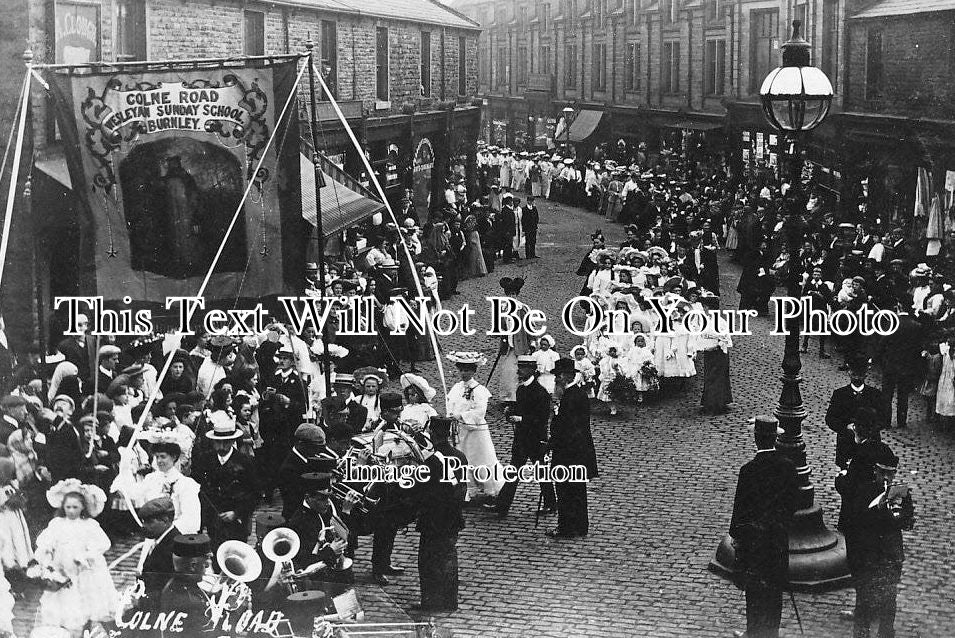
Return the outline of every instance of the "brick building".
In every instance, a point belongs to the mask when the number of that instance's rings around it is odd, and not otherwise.
[[[472,157],[480,121],[480,109],[472,104],[477,88],[477,23],[434,0],[272,0],[268,2],[241,0],[12,0],[3,4],[1,48],[5,62],[0,68],[0,135],[8,136],[23,76],[22,53],[30,48],[35,63],[127,62],[279,55],[304,51],[306,42],[311,39],[330,88],[388,190],[389,199],[432,172],[411,170],[415,152],[426,139],[434,151],[434,177],[429,188],[439,193],[452,158]],[[57,257],[77,231],[68,209],[72,189],[45,92],[35,82],[32,97],[36,165],[31,175],[33,194],[43,194],[57,209],[15,220],[3,291],[4,312],[14,343],[30,343],[54,295],[75,294],[69,276],[58,267]],[[361,178],[362,164],[327,101],[318,105],[321,149],[354,176]],[[301,93],[303,112],[307,96],[307,83]]]

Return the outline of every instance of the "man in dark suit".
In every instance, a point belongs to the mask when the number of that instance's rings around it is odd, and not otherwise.
[[[361,433],[367,418],[367,408],[361,405],[358,400],[347,401],[348,393],[342,393],[322,399],[322,419],[328,446],[337,453],[342,454],[350,447],[350,442],[352,437]],[[344,376],[336,372],[336,377]]]
[[[885,402],[884,409],[884,422],[887,427],[891,427],[892,417],[891,412],[893,396],[897,392],[896,424],[900,429],[907,426],[908,401],[909,395],[918,380],[922,365],[922,352],[924,343],[923,326],[908,311],[912,305],[912,297],[907,295],[898,301],[895,309],[899,320],[899,327],[895,332],[884,337],[881,341],[879,352],[882,362],[882,396]]]
[[[859,407],[868,406],[883,406],[882,394],[877,388],[864,384],[871,363],[866,356],[859,354],[849,362],[849,384],[836,389],[831,396],[825,419],[826,425],[837,435],[836,444],[836,465],[845,470],[854,451],[855,443],[853,434],[847,427],[852,421]]]
[[[775,448],[777,435],[782,432],[776,419],[768,416],[756,416],[754,435],[757,450],[755,458],[744,465],[740,470],[729,532],[734,542],[738,581],[746,593],[747,638],[774,638],[778,636],[782,605],[782,593],[788,580],[788,528],[797,507],[798,481],[795,464]]]
[[[842,499],[837,528],[843,529],[849,516],[849,511],[860,487],[870,481],[876,458],[881,450],[880,424],[882,420],[882,415],[877,406],[864,406],[857,409],[853,421],[848,427],[853,435],[855,444],[854,451],[847,468],[838,474],[835,480],[835,486]]]
[[[503,259],[504,263],[510,263],[516,256],[513,249],[513,239],[517,232],[515,212],[514,210],[513,197],[510,193],[505,193],[502,197],[502,209],[498,219],[500,226],[499,234],[500,248],[503,253]]]
[[[517,370],[519,382],[516,392],[516,403],[508,411],[507,420],[514,425],[514,437],[512,447],[511,465],[520,469],[528,460],[535,461],[540,460],[548,438],[548,421],[551,414],[551,396],[537,380],[537,362],[531,355],[519,355],[517,362]],[[506,516],[515,495],[518,484],[516,480],[507,482],[502,488],[494,503],[485,504],[486,508],[493,509],[501,516]],[[556,496],[553,484],[543,481],[540,485],[543,501],[543,508],[540,514],[552,514],[556,507]]]
[[[539,212],[534,203],[534,196],[528,195],[526,204],[523,208],[523,214],[521,220],[522,227],[525,237],[525,255],[527,259],[535,259],[539,257],[536,254],[536,246],[538,229],[540,217]]]
[[[896,601],[904,558],[902,531],[914,527],[914,507],[910,492],[904,485],[893,485],[899,460],[887,445],[880,443],[874,457],[874,467],[871,474],[854,495],[844,530],[846,542],[847,561],[854,580],[856,595],[853,637],[868,638],[872,622],[879,621],[879,638],[894,638],[894,624],[897,606]]]
[[[574,366],[574,361],[568,358],[560,358],[552,371],[555,376],[555,396],[559,401],[559,406],[551,421],[551,439],[546,449],[552,451],[552,464],[565,466],[580,465],[586,467],[587,480],[598,476],[595,451],[590,426],[590,401]],[[556,486],[558,517],[557,527],[547,532],[548,537],[570,538],[588,535],[589,526],[586,482],[560,482]]]
[[[302,475],[308,473],[331,473],[337,468],[339,456],[327,447],[325,434],[319,426],[309,423],[303,423],[294,432],[294,444],[278,471],[278,485],[282,498],[283,506],[281,516],[288,521],[303,503],[305,494],[301,479]]]
[[[0,445],[5,446],[11,434],[19,429],[21,425],[27,422],[28,414],[27,403],[25,399],[20,396],[14,395],[5,395],[0,400]]]
[[[351,567],[351,560],[344,556],[347,545],[347,533],[339,534],[343,530],[336,531],[335,524],[347,525],[346,519],[342,517],[332,502],[331,475],[326,473],[306,473],[300,477],[305,494],[303,504],[288,521],[288,527],[298,534],[300,541],[300,549],[292,561],[297,570],[310,569],[312,580],[324,583],[353,583],[353,573]],[[320,561],[323,565],[317,566]]]
[[[459,533],[465,526],[463,507],[467,492],[467,480],[464,468],[468,463],[467,457],[450,443],[449,438],[453,420],[441,417],[431,417],[428,427],[431,433],[430,445],[422,434],[414,435],[421,446],[424,461],[430,471],[428,480],[418,486],[416,502],[417,526],[420,536],[418,552],[418,564],[421,598],[420,611],[452,611],[458,608],[458,561],[456,545]],[[444,459],[455,458],[462,464],[457,476],[446,475]]]
[[[146,536],[138,568],[139,574],[144,586],[144,592],[136,607],[142,611],[159,610],[159,595],[174,573],[173,556],[173,542],[180,532],[173,524],[175,509],[171,498],[164,496],[146,502],[138,511]]]

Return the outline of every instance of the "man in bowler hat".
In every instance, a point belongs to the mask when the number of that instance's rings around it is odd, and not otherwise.
[[[826,425],[837,435],[836,444],[836,464],[843,469],[847,468],[855,448],[854,435],[848,428],[859,408],[864,406],[879,407],[884,406],[882,394],[877,388],[866,384],[866,379],[870,366],[870,360],[864,355],[858,354],[849,361],[849,384],[836,389],[831,396],[825,419]]]
[[[792,461],[775,449],[777,435],[782,432],[775,418],[757,415],[754,430],[754,437],[757,450],[755,458],[743,465],[740,470],[729,533],[733,540],[736,556],[737,584],[745,590],[747,629],[744,635],[748,638],[778,638],[782,606],[782,594],[788,579],[788,528],[797,507],[798,483],[796,468]]]

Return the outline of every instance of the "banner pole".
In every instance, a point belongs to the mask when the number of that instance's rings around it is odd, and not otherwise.
[[[395,214],[377,177],[371,167],[370,163],[342,112],[336,99],[328,88],[320,74],[317,74],[319,81],[347,135],[355,148],[369,176],[370,181],[375,185],[377,192],[391,219],[395,224],[400,227]],[[441,359],[439,346],[435,332],[429,328],[428,333],[434,354],[445,397],[446,400],[448,392],[444,369]],[[414,259],[406,242],[403,235],[399,232],[401,242],[411,266],[412,276],[419,297],[424,297],[423,290],[417,270],[414,266]],[[430,310],[425,306],[426,311],[430,317]]]
[[[319,290],[319,298],[324,300],[326,284],[325,239],[323,228],[321,194],[321,189],[324,185],[324,178],[318,158],[318,141],[315,86],[314,44],[309,35],[305,47],[308,52],[309,81],[310,89],[310,129],[312,145],[312,161],[314,173],[314,184],[316,212],[316,228],[318,235],[317,255],[320,281]],[[322,325],[322,338],[324,346],[324,353],[321,365],[323,371],[326,397],[331,397],[332,393],[331,380],[331,358],[329,354],[329,344],[328,321]]]
[[[32,68],[30,62],[33,53],[28,49],[24,54],[27,68],[24,79],[24,84],[19,111],[19,122],[17,130],[8,196],[5,209],[2,232],[2,238],[0,238],[0,285],[2,283],[12,221],[12,217],[19,177],[25,131],[30,101],[30,86],[32,78]]]

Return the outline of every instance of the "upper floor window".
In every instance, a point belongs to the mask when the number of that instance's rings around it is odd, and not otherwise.
[[[705,18],[707,22],[715,22],[722,19],[721,10],[722,8],[720,0],[705,0]]]
[[[467,40],[465,36],[460,36],[458,42],[458,95],[467,95]]]
[[[389,43],[389,31],[387,27],[376,27],[376,98],[380,101],[389,101],[390,91],[389,82],[390,78],[389,65],[390,60]]]
[[[661,19],[664,24],[675,24],[677,21],[677,16],[679,5],[678,6],[679,0],[660,0],[660,5]]]
[[[721,95],[724,93],[725,75],[725,40],[710,40],[706,42],[704,54],[704,62],[705,66],[704,71],[704,92],[708,95]]]
[[[145,60],[147,56],[146,17],[145,0],[116,0],[116,61]]]
[[[663,44],[663,49],[661,59],[661,92],[666,93],[679,93],[680,89],[680,42],[667,42]]]
[[[779,9],[754,10],[750,12],[751,35],[750,40],[750,90],[752,94],[758,92],[765,78],[779,63]]]
[[[424,97],[430,97],[432,93],[431,80],[431,33],[423,30],[420,35],[420,94]]]
[[[259,11],[244,10],[244,54],[248,56],[265,56],[264,12]]]
[[[839,41],[840,24],[839,17],[839,0],[824,0],[823,4],[822,27],[822,57],[820,67],[830,80],[834,90],[836,90],[838,75]]]
[[[595,43],[593,46],[592,81],[592,91],[602,91],[606,90],[607,80],[607,45],[602,43]]]
[[[641,51],[641,44],[638,42],[632,42],[627,45],[626,69],[625,84],[625,90],[632,91],[640,90],[641,86],[641,61],[640,57]]]
[[[322,72],[325,78],[325,81],[333,97],[337,97],[337,23],[333,21],[323,20],[321,24],[321,56]]]
[[[883,41],[883,30],[879,28],[869,28],[866,40],[865,87],[865,99],[870,100],[876,100],[883,97],[884,82]]]

